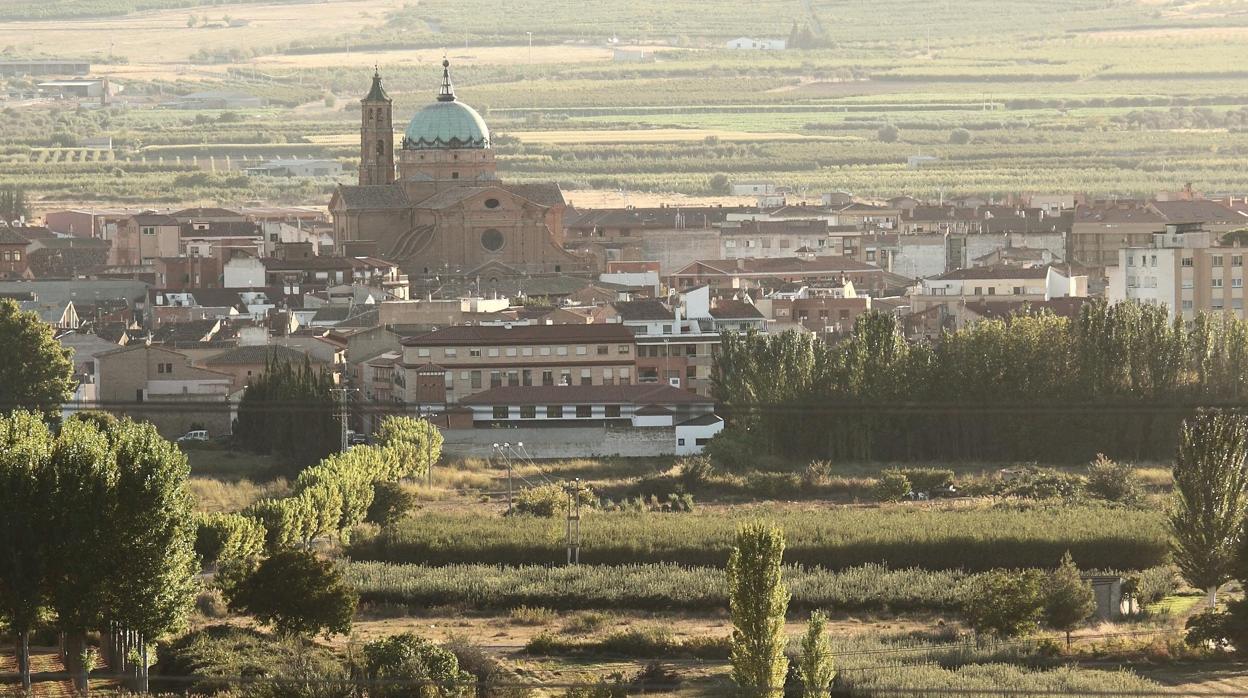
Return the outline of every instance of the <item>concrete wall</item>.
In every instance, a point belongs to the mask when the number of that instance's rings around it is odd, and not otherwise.
[[[911,279],[929,277],[943,274],[947,269],[947,256],[945,239],[943,235],[916,234],[900,235],[898,250],[893,259],[892,272]]]
[[[595,426],[584,427],[447,429],[442,432],[444,437],[443,452],[459,456],[489,457],[492,453],[494,443],[523,443],[526,451],[535,459],[604,456],[628,456],[637,457],[675,455],[679,450],[674,427],[650,427],[644,428]]]
[[[642,235],[642,256],[645,261],[658,261],[660,266],[660,275],[669,275],[697,260],[720,258],[720,235],[718,229],[706,229],[654,230],[646,230]]]

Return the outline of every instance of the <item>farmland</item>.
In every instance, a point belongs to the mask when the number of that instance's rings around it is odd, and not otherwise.
[[[468,3],[343,0],[329,3],[242,3],[187,9],[179,3],[110,3],[146,11],[70,20],[33,21],[0,26],[0,46],[32,35],[70,55],[96,59],[98,71],[124,83],[136,106],[105,109],[106,119],[94,124],[75,111],[23,108],[50,117],[4,126],[5,162],[27,162],[38,171],[4,171],[4,184],[32,175],[34,194],[49,204],[74,200],[161,203],[273,199],[321,204],[333,183],[244,182],[206,187],[140,175],[126,163],[159,161],[168,173],[187,167],[186,156],[222,160],[241,155],[332,157],[354,166],[356,104],[372,64],[379,64],[396,105],[396,126],[430,99],[436,84],[436,61],[445,53],[452,61],[458,95],[483,113],[493,129],[503,177],[521,181],[555,180],[567,189],[635,192],[645,195],[723,196],[709,185],[712,175],[772,180],[810,194],[837,188],[868,197],[1069,192],[1106,196],[1146,195],[1188,183],[1205,192],[1244,192],[1248,178],[1237,164],[1247,154],[1243,41],[1248,24],[1244,3],[1061,2],[1060,11],[1027,3],[887,4],[778,1],[709,8],[701,3],[630,3],[585,14],[577,3],[510,2],[502,11]],[[188,114],[146,109],[146,98],[203,89],[237,89],[267,98],[275,108]],[[116,144],[107,175],[49,151],[90,135],[114,135]],[[813,34],[801,49],[781,51],[730,51],[721,47],[729,37],[765,33],[787,38],[795,29]],[[886,123],[897,126],[897,139],[885,142],[877,135]],[[971,131],[970,142],[949,142],[954,128]],[[906,165],[912,154],[936,157],[917,168]],[[128,178],[134,170],[134,186],[111,181],[119,170]],[[613,60],[617,48],[642,60]]]

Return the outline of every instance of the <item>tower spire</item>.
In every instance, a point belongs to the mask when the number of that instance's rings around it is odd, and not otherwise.
[[[388,95],[383,88],[379,71],[379,67],[375,65],[375,70],[370,91],[363,101],[389,101],[390,99]]]
[[[442,82],[437,99],[438,101],[447,102],[456,100],[449,72],[449,61],[445,56],[442,62],[443,68],[443,75]]]

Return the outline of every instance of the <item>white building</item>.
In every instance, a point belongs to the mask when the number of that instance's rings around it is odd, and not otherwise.
[[[1108,282],[1107,295],[1111,303],[1126,300],[1165,305],[1169,309],[1171,318],[1178,316],[1190,321],[1199,312],[1229,312],[1244,319],[1244,259],[1248,248],[1237,246],[1222,247],[1214,245],[1212,235],[1198,224],[1168,224],[1164,232],[1154,233],[1152,245],[1127,247],[1119,250],[1117,267],[1107,267]]]
[[[765,38],[739,37],[726,42],[725,47],[729,49],[738,50],[784,50],[787,45],[787,39]]]

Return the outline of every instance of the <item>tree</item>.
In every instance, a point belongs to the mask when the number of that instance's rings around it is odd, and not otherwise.
[[[1248,467],[1245,463],[1248,445],[1248,424],[1243,417],[1228,413],[1210,411],[1184,421],[1173,470],[1174,502],[1169,515],[1174,560],[1189,585],[1207,590],[1210,606],[1215,606],[1217,589],[1230,578],[1236,554],[1235,547],[1248,507]]]
[[[1053,628],[1065,632],[1068,649],[1071,643],[1071,631],[1090,617],[1096,609],[1096,601],[1091,586],[1081,578],[1080,572],[1068,550],[1064,555],[1057,569],[1050,575],[1045,604],[1045,614],[1048,625]]]
[[[380,423],[377,433],[377,442],[385,448],[393,449],[400,465],[400,470],[395,477],[421,477],[427,474],[429,468],[440,458],[443,439],[441,432],[428,420],[402,416],[388,416]]]
[[[708,183],[709,190],[711,194],[724,195],[731,193],[731,181],[727,174],[722,173],[718,173],[711,176]]]
[[[43,322],[35,312],[23,312],[16,302],[10,299],[0,300],[0,411],[27,409],[41,412],[49,419],[57,417],[62,404],[69,399],[74,389],[73,368],[69,350],[63,347],[55,340],[51,326]]]
[[[826,633],[826,618],[822,612],[816,611],[809,618],[806,632],[801,641],[801,654],[798,664],[805,698],[814,698],[827,696],[829,686],[836,674],[831,645]]]
[[[319,558],[310,551],[299,549],[282,549],[273,553],[247,574],[240,575],[225,588],[230,610],[249,614],[285,634],[315,635],[322,632],[329,636],[336,634],[348,635],[358,602],[358,595],[333,563]]]
[[[307,358],[297,366],[271,357],[266,363],[264,373],[248,385],[240,402],[235,435],[247,449],[260,453],[273,453],[296,471],[313,464],[340,448],[341,425],[336,417],[337,407],[332,393],[333,379],[326,371],[315,369]]]
[[[782,696],[787,667],[785,648],[784,623],[790,596],[782,578],[782,564],[785,542],[783,533],[778,527],[762,523],[743,525],[737,532],[735,546],[730,556],[727,567],[730,607],[734,627],[731,646],[732,677],[737,686],[765,698],[778,698]]]
[[[194,28],[198,23],[198,18],[192,14],[187,17],[186,26],[189,28]]]
[[[416,505],[416,496],[398,483],[381,481],[374,484],[374,496],[367,513],[366,520],[384,527],[389,526],[403,519]]]
[[[894,124],[888,123],[880,128],[877,133],[878,139],[882,142],[890,143],[895,142],[899,139],[900,131]]]
[[[1029,633],[1035,629],[1043,613],[1045,603],[1043,574],[1036,570],[1026,570],[1018,572],[996,570],[980,576],[972,588],[964,610],[968,623],[976,632],[993,634],[1002,637],[1012,637]]]
[[[369,684],[368,693],[371,698],[397,698],[416,695],[420,698],[466,698],[475,694],[473,675],[461,670],[456,655],[449,650],[410,633],[404,633],[368,643],[363,649],[366,677]]]
[[[0,530],[6,531],[0,538],[0,616],[7,618],[9,626],[18,639],[17,661],[23,689],[29,695],[31,686],[29,644],[30,633],[35,628],[46,590],[49,555],[46,527],[51,505],[48,489],[50,482],[49,463],[53,438],[44,422],[36,413],[18,411],[6,417],[0,417]]]
[[[949,142],[952,144],[962,145],[970,143],[973,137],[970,131],[964,128],[955,128],[950,134]]]

